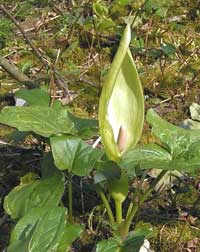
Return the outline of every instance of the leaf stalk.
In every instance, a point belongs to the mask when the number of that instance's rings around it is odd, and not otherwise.
[[[109,218],[110,223],[112,226],[115,222],[113,214],[109,203],[106,197],[104,191],[103,193],[102,189],[99,189],[98,192],[105,207]]]
[[[122,236],[125,237],[126,237],[129,231],[130,227],[130,226],[135,215],[139,209],[139,208],[149,196],[159,182],[167,172],[165,169],[164,171],[162,171],[150,186],[145,192],[140,199],[139,204],[132,205],[132,201],[130,204],[130,207],[128,209],[127,216],[123,225],[122,232]]]
[[[117,224],[121,224],[122,220],[122,202],[118,200],[115,200],[115,206],[116,216],[116,220]]]
[[[68,205],[69,209],[68,209],[69,211],[69,221],[72,222],[73,220],[73,198],[72,183],[72,175],[69,171],[68,176],[68,203],[69,207]]]

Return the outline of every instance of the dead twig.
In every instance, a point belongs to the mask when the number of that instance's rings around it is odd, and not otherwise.
[[[2,10],[11,20],[16,26],[19,30],[25,39],[26,41],[30,46],[35,54],[41,62],[43,66],[47,69],[49,69],[54,72],[53,73],[55,77],[56,84],[64,90],[64,93],[68,95],[69,93],[68,87],[67,84],[60,75],[59,73],[53,64],[46,59],[32,42],[22,27],[15,18],[15,16],[14,18],[3,4],[0,5],[0,10]]]
[[[30,88],[34,88],[39,86],[39,84],[32,80],[22,72],[13,64],[12,64],[5,58],[0,55],[0,66],[13,77],[19,82],[25,85]]]
[[[98,88],[98,84],[95,83],[81,76],[79,79],[79,82],[81,82],[89,85],[93,87]]]
[[[48,65],[48,64],[41,54],[40,52],[35,46],[27,35],[26,33],[18,22],[10,13],[6,8],[4,5],[0,5],[0,10],[2,10],[12,21],[20,31],[27,42],[31,47],[33,51],[40,60],[45,67],[49,66]]]

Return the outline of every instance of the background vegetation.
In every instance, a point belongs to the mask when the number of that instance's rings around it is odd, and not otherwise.
[[[78,115],[92,118],[96,118],[97,114],[99,97],[105,77],[117,48],[126,22],[133,23],[132,28],[131,51],[143,84],[146,103],[146,108],[154,107],[160,114],[173,123],[180,125],[184,119],[190,117],[189,107],[193,102],[200,103],[200,38],[200,29],[199,25],[200,15],[200,0],[149,0],[143,1],[139,0],[89,1],[58,1],[48,0],[40,1],[36,0],[18,1],[7,0],[2,2],[13,18],[13,19],[0,6],[0,55],[13,64],[35,84],[43,85],[48,84],[52,95],[55,99],[59,99]],[[173,187],[165,191],[155,200],[146,203],[138,219],[147,219],[154,224],[158,231],[157,238],[152,240],[152,248],[156,251],[199,251],[200,247],[199,240],[200,230],[199,211],[199,176],[194,179],[186,176],[184,180],[179,179]],[[3,198],[18,183],[21,176],[36,169],[40,156],[33,138],[29,136],[16,147],[14,141],[8,145],[2,144],[8,141],[8,133],[12,133],[10,129],[2,125],[0,129],[0,193],[1,208],[0,213],[0,251],[7,245],[9,234],[13,224],[5,214],[2,208]],[[0,107],[2,108],[6,105],[14,105],[13,94],[22,86],[22,82],[17,81],[2,68],[0,68]],[[93,207],[87,204],[87,199],[90,195],[85,185],[82,199],[77,198],[77,214],[86,224]],[[93,230],[89,225],[82,239],[80,248],[76,245],[77,251],[90,251],[90,246],[100,239],[97,235],[97,229]],[[100,221],[100,217],[98,211],[94,213],[94,226],[100,230],[100,236],[106,237],[106,231]],[[146,143],[152,141],[146,125],[142,141]],[[22,31],[13,23],[14,18],[20,25]],[[32,44],[27,42],[23,32],[27,35]],[[83,178],[83,184],[87,184],[87,178]],[[76,181],[78,187],[81,181]],[[96,223],[101,223],[100,228]],[[83,201],[85,205],[81,208]]]

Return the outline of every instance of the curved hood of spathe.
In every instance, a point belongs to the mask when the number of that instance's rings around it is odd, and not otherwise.
[[[127,25],[121,40],[119,48],[115,56],[108,74],[106,82],[105,81],[100,99],[99,110],[99,119],[100,131],[102,139],[108,158],[114,161],[118,161],[123,153],[136,144],[140,138],[143,127],[144,117],[144,103],[142,87],[129,47],[131,36],[130,26]]]

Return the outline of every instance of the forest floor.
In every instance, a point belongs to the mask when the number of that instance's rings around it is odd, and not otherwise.
[[[162,1],[148,1],[144,7],[141,1],[126,1],[128,5],[121,5],[116,1],[104,1],[107,9],[102,17],[92,8],[91,1],[79,1],[82,3],[73,5],[70,1],[16,1],[8,0],[3,3],[20,25],[22,29],[17,28],[12,19],[4,11],[0,9],[0,45],[1,55],[17,66],[28,77],[42,86],[46,84],[50,86],[51,92],[76,114],[82,117],[97,118],[98,104],[101,89],[108,69],[118,46],[125,19],[133,16],[135,20],[130,47],[144,88],[145,108],[153,108],[165,119],[177,125],[182,125],[184,120],[191,117],[189,108],[192,103],[200,103],[200,73],[199,69],[200,61],[200,30],[199,26],[200,12],[199,1]],[[144,204],[137,220],[147,221],[157,228],[157,235],[150,240],[152,249],[156,252],[200,252],[200,173],[193,176],[185,174],[184,180],[179,179],[170,187],[165,188],[159,195]],[[9,136],[15,130],[0,124],[0,252],[7,246],[14,223],[4,211],[3,206],[4,197],[19,183],[21,177],[28,172],[39,171],[41,154],[33,137],[29,136],[24,141],[10,140]],[[83,178],[83,197],[79,198],[80,182],[79,178],[74,178],[74,183],[77,187],[74,193],[76,200],[75,212],[78,219],[85,223],[87,228],[80,243],[76,242],[74,246],[77,251],[88,252],[101,237],[106,237],[107,229],[102,225],[92,233],[88,223],[88,219],[96,203],[100,203],[95,195],[91,197],[90,193],[87,188],[88,178]],[[14,105],[14,93],[23,86],[0,67],[0,109],[8,105]],[[63,82],[56,86],[51,77],[52,66],[56,68]],[[24,39],[23,30],[45,60],[46,67],[26,39]],[[146,122],[141,142],[146,143],[152,142]],[[95,228],[99,215],[98,211],[93,214]],[[89,196],[95,201],[87,204]],[[62,201],[66,201],[65,194]]]

